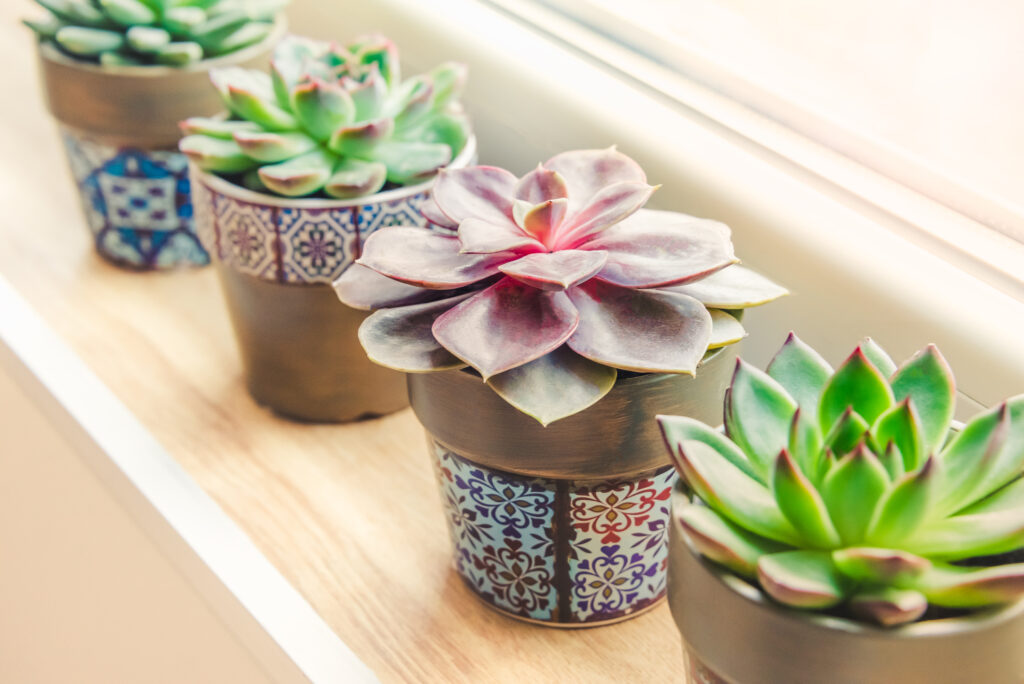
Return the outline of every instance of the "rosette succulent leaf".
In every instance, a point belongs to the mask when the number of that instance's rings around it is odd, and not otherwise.
[[[238,68],[214,70],[210,75],[232,117],[228,120],[197,118],[185,120],[180,148],[203,170],[224,175],[238,174],[242,183],[251,189],[294,197],[321,193],[343,200],[377,193],[388,183],[401,186],[428,181],[463,149],[469,136],[469,124],[457,100],[467,76],[463,64],[445,63],[429,73],[401,81],[396,45],[381,36],[368,36],[345,46],[289,37],[276,48],[270,74]]]
[[[65,53],[77,59],[113,66],[134,65],[154,65],[184,66],[204,59],[225,55],[261,41],[270,34],[275,17],[287,5],[287,0],[35,0],[47,11],[43,19],[23,21],[43,40],[51,43]]]
[[[888,627],[917,620],[932,606],[950,609],[975,609],[1010,602],[1024,595],[1024,563],[1010,563],[998,555],[1024,548],[1024,394],[978,415],[959,430],[951,430],[955,398],[954,376],[937,348],[931,345],[898,367],[874,341],[867,340],[835,371],[815,351],[791,334],[764,373],[740,360],[725,397],[725,433],[686,417],[657,417],[680,474],[695,497],[675,513],[698,552],[740,576],[755,582],[776,601],[795,608],[844,610],[858,618]]]
[[[694,374],[706,351],[741,340],[746,332],[729,312],[775,300],[786,290],[736,263],[728,227],[720,223],[671,212],[642,209],[654,190],[635,161],[613,149],[570,151],[556,156],[520,178],[501,168],[482,166],[441,172],[423,212],[432,227],[392,227],[375,232],[365,243],[361,257],[335,284],[342,301],[357,308],[379,309],[360,326],[360,340],[373,361],[406,372],[426,372],[470,366],[506,401],[545,425],[583,410],[604,396],[615,384],[619,371]]]

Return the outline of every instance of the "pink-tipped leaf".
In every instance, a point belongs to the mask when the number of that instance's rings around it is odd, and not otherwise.
[[[557,291],[565,290],[589,279],[602,268],[607,258],[607,253],[598,251],[567,250],[558,252],[546,252],[530,254],[501,265],[499,269],[504,273],[530,286],[544,290]]]
[[[499,255],[461,254],[459,240],[454,236],[417,227],[396,226],[377,231],[369,237],[363,247],[363,253],[358,262],[388,277],[417,286],[435,289],[453,289],[470,285],[498,273],[498,266],[507,259]]]

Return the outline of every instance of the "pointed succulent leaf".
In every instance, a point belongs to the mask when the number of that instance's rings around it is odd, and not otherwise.
[[[370,40],[362,42],[359,47],[353,50],[355,60],[359,63],[369,66],[375,64],[381,75],[389,86],[394,87],[400,80],[399,60],[395,44],[389,40],[380,36],[375,36]]]
[[[357,82],[347,89],[354,106],[354,116],[352,120],[357,121],[372,120],[380,117],[387,92],[387,87],[375,64],[370,72],[361,82]]]
[[[850,452],[859,444],[870,436],[868,423],[850,407],[848,407],[824,439],[824,445],[840,458]]]
[[[721,456],[718,451],[704,442],[692,440],[686,440],[676,445],[676,464],[684,480],[704,502],[721,515],[755,534],[786,544],[795,545],[800,543],[800,535],[779,509],[769,488]]]
[[[459,225],[442,212],[431,196],[420,205],[420,213],[427,221],[435,227],[442,228],[446,230],[455,231],[459,230]]]
[[[143,65],[143,62],[135,56],[123,51],[102,52],[98,58],[99,63],[104,66],[138,66]]]
[[[832,367],[812,348],[791,332],[782,346],[767,367],[767,374],[779,383],[799,405],[804,416],[818,426],[818,410],[821,394],[833,373]],[[716,278],[738,267],[732,266],[710,277]]]
[[[542,164],[524,176],[518,181],[514,194],[515,199],[522,200],[532,206],[547,200],[568,198],[568,191],[565,180],[555,171],[544,168]]]
[[[90,27],[107,27],[110,23],[104,13],[94,4],[89,0],[70,0],[64,4],[65,10],[70,16],[71,21],[76,25]],[[47,4],[41,3],[45,7]]]
[[[202,47],[197,43],[190,41],[181,41],[179,42],[172,42],[156,51],[152,56],[155,63],[171,66],[180,67],[195,63],[201,60],[204,55]]]
[[[638,290],[621,288],[594,278],[566,291],[581,315],[580,325],[567,343],[574,351],[594,361],[624,370],[640,372],[661,372],[694,374],[707,349],[712,327],[710,314],[699,302],[686,296],[652,290]]]
[[[886,587],[859,591],[848,600],[851,612],[861,619],[876,623],[884,627],[892,627],[915,621],[925,613],[929,602],[923,594],[915,590]]]
[[[71,8],[69,0],[36,0],[36,3],[62,22],[74,24],[78,20]]]
[[[129,27],[156,23],[158,16],[154,9],[139,0],[99,0],[99,5],[107,17],[122,26]]]
[[[908,471],[917,469],[924,460],[925,456],[922,432],[923,428],[912,399],[908,397],[884,412],[875,422],[871,429],[871,437],[877,451],[883,452],[889,443],[895,443],[905,461],[904,469]]]
[[[430,333],[431,328],[437,318],[470,295],[466,295],[424,303],[382,309],[373,313],[359,326],[358,337],[369,358],[377,364],[403,372],[417,373],[462,368],[465,364],[440,345]]]
[[[391,102],[386,105],[385,109],[388,115],[393,117],[397,130],[405,130],[415,127],[420,123],[430,114],[433,98],[433,84],[424,76],[416,76],[404,82],[396,91]]]
[[[492,254],[514,250],[525,254],[544,250],[543,246],[535,239],[527,235],[511,222],[496,224],[481,219],[467,218],[460,223],[457,227],[462,252],[468,254]]]
[[[801,536],[805,547],[823,549],[830,549],[839,545],[840,539],[824,502],[812,483],[800,470],[788,452],[784,448],[776,459],[773,480],[773,489],[778,507]]]
[[[552,243],[553,237],[564,219],[568,203],[567,199],[550,199],[535,205],[525,212],[520,224],[525,232],[547,245]]]
[[[463,150],[471,134],[471,128],[468,118],[462,113],[439,113],[429,118],[421,127],[396,134],[396,139],[406,141],[444,144],[450,148],[454,156]]]
[[[768,594],[777,601],[786,605],[807,609],[822,609],[834,606],[843,601],[847,590],[844,577],[833,566],[830,552],[814,550],[791,550],[763,556],[758,560],[758,578],[761,585]]]
[[[1024,470],[1024,394],[1008,399],[1005,403],[1009,419],[1008,430],[1003,448],[999,450],[978,484],[969,495],[972,500],[977,500],[995,491],[1021,475]]]
[[[952,513],[975,500],[973,495],[1005,446],[1010,427],[1010,417],[1007,403],[973,417],[951,440],[939,456],[943,467],[938,508],[941,513]]]
[[[362,255],[357,262],[369,267],[388,277],[417,286],[433,289],[454,289],[470,285],[499,273],[498,266],[505,261],[503,256],[467,254],[461,254],[459,240],[453,236],[416,227],[397,226],[376,231],[365,242]]]
[[[881,373],[884,377],[889,378],[896,372],[897,368],[896,364],[889,355],[875,340],[870,337],[866,337],[861,344],[860,347],[868,359]]]
[[[822,439],[817,429],[816,422],[803,415],[803,409],[797,408],[790,425],[787,448],[803,473],[814,482],[820,482],[824,476],[821,470],[820,458],[822,451]]]
[[[888,383],[877,368],[869,360],[859,346],[829,380],[822,393],[819,406],[819,424],[823,433],[827,434],[848,408],[852,407],[870,426],[883,412],[894,404],[893,392]]]
[[[489,378],[487,384],[509,404],[546,426],[556,421],[584,410],[605,396],[614,386],[617,376],[615,369],[591,361],[571,351],[565,344],[535,360]]]
[[[188,37],[195,28],[207,20],[207,14],[202,8],[194,6],[176,6],[167,8],[164,13],[162,25],[175,36],[181,38]]]
[[[862,442],[856,449],[842,458],[832,467],[822,483],[821,492],[832,519],[844,544],[848,545],[861,543],[880,501],[890,486],[888,474],[875,456]]]
[[[678,446],[685,441],[695,441],[702,442],[716,451],[723,457],[753,479],[759,478],[752,465],[739,447],[720,432],[711,428],[700,421],[684,416],[678,416],[658,415],[657,419],[668,450],[674,458],[678,452]]]
[[[448,295],[448,291],[429,290],[399,282],[382,275],[367,267],[359,264],[353,264],[334,282],[333,286],[340,301],[350,307],[361,310],[373,310],[389,307],[400,307],[443,298]]]
[[[877,456],[889,475],[891,481],[897,481],[906,471],[905,460],[898,446],[893,442],[889,442],[884,451]]]
[[[333,155],[320,147],[306,153],[279,163],[261,166],[259,170],[260,179],[269,189],[278,194],[291,197],[306,196],[322,189],[332,174],[338,159]]]
[[[1003,553],[1024,547],[1024,479],[1020,479],[980,502],[976,503],[955,516],[930,522],[917,531],[904,543],[904,547],[916,553],[942,559],[957,560],[977,556]]]
[[[625,182],[604,187],[596,192],[589,202],[576,213],[570,215],[557,237],[558,248],[569,248],[578,246],[599,236],[602,232],[626,219],[643,207],[657,188],[644,183]]]
[[[913,401],[921,419],[923,430],[925,453],[932,453],[943,445],[955,408],[955,383],[951,369],[935,345],[929,345],[899,368],[892,378],[892,389],[897,401],[910,397]]]
[[[261,131],[238,130],[234,132],[233,138],[246,155],[260,162],[269,163],[281,162],[306,153],[317,147],[316,141],[304,133],[295,131],[280,133]]]
[[[931,510],[938,477],[936,459],[931,456],[918,471],[909,473],[894,484],[880,501],[865,536],[865,540],[869,545],[888,546],[901,543],[913,534],[927,518]]]
[[[349,199],[371,195],[381,190],[386,183],[387,168],[379,162],[370,162],[354,159],[341,159],[335,167],[334,171],[324,186],[324,190],[327,195],[340,199]]]
[[[272,82],[269,76],[263,72],[236,67],[226,67],[210,70],[210,77],[211,81],[226,103],[230,108],[229,90],[233,88],[250,92],[256,97],[263,99],[274,99]]]
[[[446,62],[434,68],[429,74],[433,87],[433,101],[432,105],[435,110],[442,108],[460,95],[467,81],[468,69],[465,64],[454,62]]]
[[[743,339],[747,334],[743,326],[735,317],[721,310],[711,309],[709,313],[712,320],[712,330],[707,349],[715,349],[736,343]]]
[[[328,148],[340,155],[372,160],[376,159],[374,153],[376,146],[389,139],[394,129],[394,123],[392,119],[382,118],[377,120],[359,122],[343,125],[335,129],[329,135]],[[345,97],[349,98],[346,92]]]
[[[143,53],[151,53],[156,52],[168,45],[171,41],[171,35],[164,29],[156,27],[144,26],[133,26],[127,30],[125,35],[128,46],[136,52]]]
[[[179,149],[183,153],[202,170],[215,173],[239,173],[254,167],[257,163],[246,155],[234,140],[228,140],[202,135],[188,135],[180,140]]]
[[[65,24],[54,15],[50,14],[41,20],[29,19],[21,19],[22,23],[36,33],[37,37],[43,40],[53,39],[56,34]]]
[[[750,269],[735,264],[711,274],[704,278],[672,287],[677,291],[694,297],[709,307],[716,307],[726,309],[742,309],[762,305],[789,294],[788,290]]]
[[[684,530],[699,552],[711,560],[720,564],[739,575],[749,579],[756,579],[758,561],[763,555],[776,553],[785,549],[784,545],[754,534],[728,520],[705,506],[686,503],[676,515]]]
[[[251,22],[242,25],[219,39],[205,44],[204,50],[208,56],[217,56],[231,53],[264,40],[273,30],[272,24],[266,23]]]
[[[293,115],[280,107],[274,102],[251,90],[228,84],[227,89],[228,107],[241,118],[258,123],[266,129],[272,131],[278,131],[295,130],[299,128],[299,123]]]
[[[270,70],[270,76],[272,83],[273,93],[280,107],[291,108],[291,93],[294,87],[309,76],[317,76],[326,77],[326,74],[311,73],[310,69],[317,63],[311,59],[322,49],[312,40],[290,35],[281,41],[275,48]]]
[[[646,177],[642,168],[633,160],[612,147],[606,149],[578,150],[560,153],[543,164],[544,168],[556,172],[564,179],[568,192],[570,203],[569,214],[575,214],[584,206],[590,203],[591,198],[601,189],[609,185],[623,182],[646,183]]]
[[[387,176],[389,181],[401,185],[406,185],[424,182],[432,178],[451,161],[452,151],[448,145],[437,143],[394,141],[388,141],[379,144],[373,148],[373,159],[386,165],[388,172]]]
[[[932,563],[926,558],[900,550],[872,547],[851,547],[833,551],[833,561],[838,570],[855,582],[879,585],[905,585],[921,575],[932,567]]]
[[[115,51],[121,48],[125,42],[123,34],[115,31],[78,26],[65,26],[57,31],[54,39],[61,48],[74,55],[82,57],[92,57],[104,52]]]
[[[243,9],[231,9],[223,12],[208,15],[208,19],[190,31],[190,39],[200,44],[205,49],[213,49],[223,39],[248,22],[249,18]]]
[[[484,220],[497,225],[501,225],[512,222],[512,196],[518,181],[515,176],[506,170],[494,167],[480,166],[466,169],[446,169],[439,174],[433,190],[433,196],[440,209],[457,224],[469,218]]]
[[[179,127],[185,135],[200,134],[215,138],[231,140],[236,132],[258,132],[263,130],[257,124],[247,121],[230,120],[208,117],[192,117],[180,122]]]
[[[564,292],[547,292],[526,285],[506,276],[493,285],[451,309],[438,318],[432,328],[434,337],[447,349],[480,372],[485,380],[539,358],[559,347],[573,334],[580,320],[580,315]]]
[[[933,605],[954,608],[975,608],[1002,604],[1017,600],[1024,594],[1024,563],[1015,563],[983,568],[974,568],[937,564],[915,582],[915,588],[922,592]]]
[[[558,291],[567,289],[589,279],[602,268],[607,258],[607,253],[598,251],[566,250],[557,252],[543,252],[530,254],[501,265],[498,269],[507,275],[533,287],[545,290]]]
[[[725,424],[728,436],[747,454],[763,481],[769,481],[778,453],[788,446],[790,428],[797,405],[784,389],[764,372],[743,361],[738,359],[730,386],[730,397],[725,416]]]

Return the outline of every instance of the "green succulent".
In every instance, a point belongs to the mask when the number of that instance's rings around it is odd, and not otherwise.
[[[467,73],[462,64],[446,63],[426,74],[400,80],[397,46],[382,36],[368,36],[344,47],[300,38],[285,39],[274,52],[271,74],[238,68],[214,70],[211,76],[233,118],[227,120],[203,118],[185,120],[180,148],[204,171],[240,178],[240,182],[251,189],[295,197],[320,193],[344,199],[374,194],[388,183],[401,186],[429,180],[465,146],[470,128],[457,100]]]
[[[783,605],[812,610],[836,609],[888,627],[917,620],[930,605],[953,609],[974,609],[1009,602],[1024,594],[1024,563],[1007,563],[997,556],[1024,547],[1024,394],[980,414],[958,430],[950,431],[955,401],[954,377],[938,349],[931,345],[898,367],[877,344],[867,339],[835,372],[815,351],[791,334],[764,373],[740,360],[725,399],[725,434],[686,417],[660,416],[658,420],[681,475],[696,497],[676,514],[699,552],[744,578],[757,581],[766,593]]]
[[[78,59],[98,62],[104,65],[162,65],[181,66],[230,53],[263,40],[271,31],[275,16],[287,5],[287,0],[36,0],[48,13],[43,20],[23,20],[42,40],[50,42],[64,52]]]

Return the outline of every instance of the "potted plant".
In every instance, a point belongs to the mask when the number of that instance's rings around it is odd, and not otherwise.
[[[810,682],[1018,682],[1024,680],[1024,658],[1019,647],[1024,635],[1024,567],[1011,553],[1024,545],[1024,395],[1016,396],[951,431],[955,397],[954,377],[939,351],[931,345],[899,367],[869,339],[835,371],[813,350],[792,334],[764,373],[739,361],[725,400],[725,434],[690,418],[661,416],[659,422],[682,479],[674,493],[670,548],[669,600],[690,660],[689,681],[699,683]]]
[[[356,330],[367,314],[339,306],[330,285],[359,257],[364,244],[379,228],[393,224],[426,225],[420,210],[439,168],[464,166],[475,158],[475,142],[458,99],[466,77],[465,66],[447,62],[427,74],[401,80],[396,45],[381,36],[367,36],[344,46],[297,38],[283,40],[273,55],[271,74],[237,68],[214,70],[211,76],[231,118],[192,118],[184,121],[180,149],[191,159],[198,231],[216,261],[245,366],[249,390],[257,401],[284,415],[309,421],[343,421],[391,412],[408,405],[403,376],[369,363],[356,342]]]
[[[746,333],[730,312],[776,299],[786,290],[736,263],[727,226],[677,213],[641,209],[654,190],[635,161],[613,149],[563,152],[519,179],[506,170],[484,166],[441,172],[426,212],[435,228],[392,227],[367,239],[360,260],[335,283],[343,303],[376,310],[359,328],[359,337],[371,360],[407,373],[412,408],[427,431],[455,547],[455,567],[471,588],[491,606],[517,618],[558,626],[586,626],[613,622],[638,614],[664,596],[668,494],[675,473],[661,448],[653,416],[671,409],[709,420],[717,411],[737,342]],[[386,291],[376,286],[382,278],[397,281]]]
[[[220,109],[219,100],[208,88],[207,70],[230,65],[259,66],[266,64],[271,48],[285,30],[281,9],[287,0],[36,0],[47,10],[45,19],[24,21],[37,33],[39,62],[46,102],[58,124],[89,227],[99,254],[115,264],[139,270],[206,264],[210,260],[194,235],[186,158],[176,151],[178,121],[190,114],[214,114]]]

